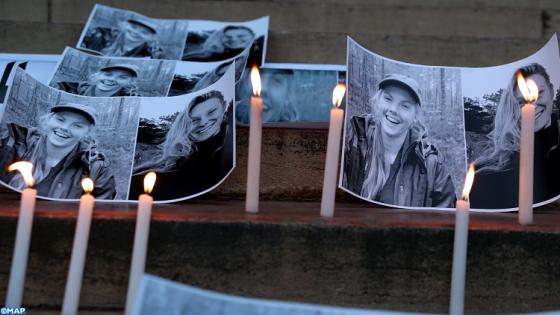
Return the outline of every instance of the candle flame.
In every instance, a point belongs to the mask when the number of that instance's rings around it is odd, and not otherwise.
[[[467,200],[474,180],[475,170],[474,163],[471,163],[468,170],[466,177],[463,191],[462,195],[463,199]]]
[[[260,96],[261,92],[261,81],[259,71],[257,66],[255,65],[253,65],[251,72],[251,81],[253,90],[253,94],[256,96]]]
[[[150,194],[152,191],[154,187],[156,179],[156,173],[152,171],[148,173],[147,173],[144,178],[144,190],[146,194]]]
[[[92,179],[85,177],[87,178],[82,179],[81,184],[83,189],[86,194],[88,194],[92,192],[94,188],[94,183]]]
[[[521,93],[526,101],[529,103],[532,103],[536,101],[538,97],[538,87],[534,81],[530,79],[529,80],[525,80],[525,79],[521,73],[522,72],[518,72],[517,77],[517,84]]]
[[[339,107],[340,107],[346,91],[346,87],[344,83],[340,83],[336,85],[333,91],[332,102],[334,106]]]
[[[29,162],[21,161],[20,162],[16,162],[10,165],[9,164],[8,171],[12,172],[16,170],[19,171],[28,187],[32,187],[34,183],[34,180],[32,174],[33,165]]]

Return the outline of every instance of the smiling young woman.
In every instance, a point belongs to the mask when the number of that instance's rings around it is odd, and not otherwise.
[[[127,96],[140,96],[138,89],[137,82],[139,71],[137,66],[130,64],[116,64],[104,67],[89,75],[86,81],[80,82],[69,82],[65,81],[55,83],[54,86],[58,89],[69,93],[86,96],[106,97]]]
[[[158,173],[158,187],[151,195],[157,200],[168,200],[180,198],[204,191],[217,184],[233,167],[233,127],[232,106],[228,105],[221,92],[217,91],[210,91],[196,97],[177,115],[159,148],[160,153],[155,158],[135,165],[134,169],[129,198],[135,198],[142,193],[142,185],[143,175],[151,170]]]
[[[517,84],[516,76],[519,71],[528,80],[533,80],[539,88],[539,96],[535,103],[534,175],[534,184],[533,199],[535,204],[555,197],[560,194],[560,187],[557,180],[560,176],[560,152],[558,148],[560,143],[558,117],[553,112],[555,91],[546,69],[538,63],[533,63],[516,70],[513,74],[506,89],[502,93],[497,108],[492,131],[488,135],[485,149],[475,160],[477,175],[470,195],[471,205],[476,208],[494,209],[518,207],[519,171],[520,130],[521,107],[527,102],[522,97]]]
[[[96,197],[102,199],[113,199],[116,194],[116,182],[108,167],[108,162],[105,156],[97,150],[97,141],[92,137],[93,129],[96,123],[96,112],[94,108],[85,105],[73,103],[65,103],[53,106],[48,113],[39,118],[39,128],[28,128],[12,123],[5,123],[0,125],[0,168],[5,169],[7,165],[19,160],[30,161],[33,165],[33,175],[39,196],[64,199],[78,199],[82,193],[81,182],[82,177],[91,177],[96,185],[92,193]],[[1,173],[2,180],[17,189],[23,189],[25,185],[21,177],[10,173],[6,174]]]
[[[422,106],[422,98],[417,82],[411,78],[400,74],[390,74],[380,81],[372,101],[373,113],[362,116],[355,116],[350,119],[352,130],[349,144],[346,148],[343,180],[345,187],[366,199],[393,205],[407,206],[452,208],[456,199],[453,184],[444,164],[442,156],[435,146],[428,142],[426,126],[421,122]]]

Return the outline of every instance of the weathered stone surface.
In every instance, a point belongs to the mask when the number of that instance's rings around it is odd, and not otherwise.
[[[264,203],[258,215],[243,214],[243,202],[188,203],[154,206],[146,271],[168,279],[227,293],[256,297],[381,309],[443,313],[447,311],[450,282],[454,216],[450,213],[365,208],[338,204],[335,219],[318,218],[319,205],[315,203]],[[466,293],[466,312],[470,314],[494,314],[531,312],[560,309],[560,279],[560,236],[558,207],[550,206],[535,211],[535,226],[518,226],[515,214],[472,214],[469,238],[469,254]],[[81,300],[82,307],[92,310],[119,310],[124,303],[134,228],[134,206],[98,204],[95,212],[87,256]],[[75,219],[71,204],[40,202],[34,225],[24,299],[24,306],[55,310],[60,306],[66,278]],[[14,198],[3,196],[10,206],[0,211],[0,294],[5,294],[16,224]],[[54,209],[46,211],[48,205]]]
[[[360,4],[356,5],[349,5],[344,2],[332,4],[289,3],[264,1],[185,1],[178,3],[174,1],[157,2],[143,1],[117,7],[133,10],[149,16],[164,18],[183,18],[240,21],[248,20],[267,15],[271,16],[271,31],[290,31],[350,33],[359,32],[369,34],[455,36],[465,36],[495,38],[508,37],[537,38],[541,37],[541,12],[537,9],[499,8],[484,8],[446,7],[442,8],[426,7],[374,7]],[[52,5],[52,21],[58,23],[85,23],[95,1],[77,1],[55,0]]]
[[[64,24],[42,23],[10,22],[0,22],[0,51],[4,53],[25,53],[48,54],[61,54],[66,46],[75,47],[81,33],[82,27],[78,25]]]
[[[346,35],[350,35],[365,47],[385,56],[402,61],[426,64],[457,66],[489,66],[507,63],[528,56],[543,46],[549,38],[531,39],[481,39],[458,37],[403,36],[390,36],[370,34],[349,33],[271,32],[267,55],[267,62],[324,63],[344,64],[346,56]],[[17,23],[0,22],[0,51],[4,52],[25,53],[61,53],[66,46],[75,46],[83,27],[77,24]]]
[[[41,0],[27,0],[7,1],[0,1],[0,21],[12,21],[43,22],[47,22],[48,20],[49,1]]]

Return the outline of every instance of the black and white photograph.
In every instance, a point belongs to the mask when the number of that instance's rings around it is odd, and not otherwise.
[[[345,73],[345,66],[333,65],[274,64],[267,64],[259,69],[262,87],[261,96],[263,100],[263,124],[290,122],[329,122],[330,112],[333,106],[332,101],[332,92],[337,83],[341,82],[340,73]],[[252,93],[252,86],[250,80],[250,71],[246,71],[242,79],[236,87],[237,102],[236,113],[236,121],[240,124],[245,125],[249,123],[250,109],[250,100]]]
[[[194,92],[209,86],[219,80],[228,68],[233,64],[235,64],[235,84],[238,84],[246,71],[246,66],[248,55],[250,50],[247,49],[237,56],[224,61],[206,62],[190,62],[186,61],[178,62],[175,69],[175,73],[168,96],[180,95]]]
[[[148,97],[167,96],[172,82],[177,61],[171,60],[152,59],[146,60],[134,58],[107,57],[91,55],[72,48],[66,48],[49,84],[52,87],[73,94],[96,97],[141,96]]]
[[[345,116],[340,188],[362,199],[379,204],[408,208],[448,209],[453,207],[462,187],[466,172],[465,131],[464,126],[460,68],[455,68],[413,65],[388,59],[372,53],[348,37],[347,84],[348,91]]]
[[[558,110],[560,103],[560,63],[557,38],[554,36],[541,50],[526,58],[506,65],[484,68],[462,69],[462,78],[467,151],[469,162],[475,163],[476,173],[475,179],[470,195],[471,207],[484,210],[517,210],[519,198],[519,178],[520,126],[521,108],[526,103],[517,84],[517,76],[519,72],[525,79],[534,81],[540,90],[535,104],[534,157],[534,171],[533,202],[537,205],[548,203],[558,198],[560,194],[560,163]]]
[[[189,24],[188,20],[155,19],[131,11],[118,9],[102,5],[96,4],[93,9],[78,42],[77,47],[97,52],[107,56],[158,59],[181,60],[185,46]]]
[[[190,21],[188,35],[182,59],[186,61],[219,61],[229,59],[238,55],[246,49],[250,48],[249,58],[247,64],[252,66],[253,64],[260,65],[265,62],[266,48],[268,36],[269,21],[269,17],[267,16],[252,21],[233,23],[235,22],[227,22],[194,20]]]
[[[136,132],[138,124],[140,98],[93,98],[74,95],[59,91],[37,81],[18,67],[6,101],[6,110],[0,124],[0,179],[3,184],[13,189],[20,190],[26,187],[22,177],[18,174],[7,172],[7,165],[17,161],[30,161],[33,165],[33,175],[38,196],[49,199],[79,199],[83,192],[80,182],[85,177],[89,177],[96,183],[92,194],[99,200],[126,200],[131,173]]]
[[[181,315],[187,314],[222,315],[351,315],[376,315],[385,314],[396,315],[401,313],[397,312],[360,309],[309,304],[252,298],[220,293],[191,286],[172,281],[148,274],[145,274],[142,278],[132,313],[134,315],[165,314]]]
[[[174,201],[188,199],[204,193],[218,186],[229,174],[235,166],[235,144],[234,101],[235,97],[234,80],[235,68],[232,64],[222,77],[212,85],[187,95],[167,98],[165,106],[157,106],[158,99],[142,98],[135,156],[129,199],[136,199],[143,191],[143,178],[148,171],[156,171],[158,179],[152,195],[156,201]]]
[[[13,79],[16,68],[20,67],[26,70],[26,72],[42,83],[47,83],[55,68],[60,59],[60,55],[30,54],[6,54],[0,54],[0,119],[2,116],[3,108],[2,104]]]

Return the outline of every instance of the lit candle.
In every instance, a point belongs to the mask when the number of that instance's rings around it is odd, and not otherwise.
[[[140,284],[140,281],[145,269],[145,265],[150,222],[153,198],[149,195],[153,189],[156,179],[156,174],[153,172],[149,172],[144,179],[144,186],[145,194],[140,195],[139,199],[134,241],[131,267],[130,272],[128,287],[125,310],[125,314],[131,314],[137,290]]]
[[[246,205],[245,212],[257,213],[259,206],[259,192],[261,153],[262,129],[262,110],[263,100],[259,97],[261,92],[261,82],[259,72],[257,67],[253,66],[251,73],[251,80],[254,94],[251,98],[250,128],[249,133],[249,146],[248,153],[247,176]]]
[[[68,315],[77,314],[79,305],[79,300],[88,242],[92,216],[95,199],[90,193],[94,190],[94,182],[89,178],[84,178],[81,183],[85,193],[81,196],[74,240],[68,276],[65,291],[62,310],[62,315]]]
[[[535,118],[535,107],[534,103],[538,97],[538,88],[533,80],[529,80],[525,81],[520,71],[517,76],[518,87],[527,103],[521,108],[521,125],[519,173],[519,203],[518,220],[521,225],[533,224],[533,178],[534,156],[534,140]]]
[[[343,99],[346,89],[344,84],[340,83],[334,89],[332,98],[334,107],[331,109],[327,149],[322,196],[321,205],[321,216],[326,217],[333,217],[336,191],[336,182],[339,161],[340,141],[344,114],[344,110],[339,108]]]
[[[20,210],[17,227],[14,250],[11,267],[6,301],[5,306],[18,308],[21,307],[29,248],[31,234],[35,203],[37,191],[31,188],[34,183],[32,175],[32,164],[28,162],[17,162],[10,165],[8,171],[19,171],[28,187],[21,192]]]
[[[475,171],[472,163],[468,170],[462,195],[462,199],[457,200],[455,216],[455,224],[454,239],[452,272],[450,302],[449,314],[455,315],[458,314],[463,314],[464,308],[464,295],[467,253],[469,215],[470,205],[468,198],[473,181]]]

